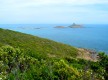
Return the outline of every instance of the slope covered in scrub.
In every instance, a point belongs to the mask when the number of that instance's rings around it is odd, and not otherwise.
[[[89,59],[84,58],[87,57],[87,58],[90,56],[88,50],[83,49],[79,49],[71,46],[60,43],[50,40],[42,38],[41,38],[27,34],[22,33],[9,30],[0,29],[0,80],[107,80],[108,78],[108,56],[103,53],[100,53],[99,52],[97,61],[92,61],[91,58]],[[86,56],[83,55],[87,54],[86,55]]]
[[[54,41],[42,38],[41,38],[27,34],[25,34],[9,30],[0,29],[0,46],[6,45],[10,45],[14,47],[19,47],[23,49],[25,49],[23,50],[32,54],[29,55],[34,56],[37,54],[40,54],[41,56],[41,54],[46,56],[50,56],[53,57],[51,56],[62,57],[75,57],[77,55],[78,51],[77,49],[68,45],[62,44],[63,43],[54,42]]]

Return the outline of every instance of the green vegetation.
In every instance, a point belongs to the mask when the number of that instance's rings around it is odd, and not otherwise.
[[[8,30],[0,29],[0,46],[6,45],[10,45],[17,48],[17,47],[21,47],[19,48],[24,49],[24,52],[28,53],[26,54],[34,57],[36,57],[39,53],[39,56],[43,56],[44,59],[46,57],[44,56],[48,56],[52,57],[50,56],[55,57],[53,56],[60,57],[67,57],[65,56],[70,57],[70,56],[75,57],[77,54],[77,49],[73,47],[63,44],[56,42],[46,39],[41,38],[34,36],[29,35],[17,32]]]
[[[8,30],[0,29],[0,80],[107,80],[108,78],[108,56],[103,53],[99,53],[98,57],[98,61],[95,62],[77,58],[78,52],[79,51],[75,48],[64,44],[59,43],[49,40],[37,37],[30,35],[12,31]]]

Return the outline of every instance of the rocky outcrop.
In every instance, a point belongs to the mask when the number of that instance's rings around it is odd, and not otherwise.
[[[63,26],[55,26],[57,27],[53,27],[56,28],[66,28]]]
[[[86,49],[82,48],[78,48],[79,51],[78,54],[77,58],[81,58],[87,60],[93,61],[97,61],[98,55],[97,57],[97,52],[93,50]]]
[[[82,28],[84,26],[80,25],[74,23],[71,25],[67,27],[74,28]]]

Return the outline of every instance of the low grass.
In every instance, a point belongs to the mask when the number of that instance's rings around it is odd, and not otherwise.
[[[47,57],[45,58],[50,57],[54,57],[58,58],[61,57],[59,58],[70,57],[76,57],[78,53],[78,49],[77,49],[74,47],[64,44],[50,40],[43,38],[42,38],[28,34],[26,34],[14,31],[3,29],[0,28],[0,46],[7,45],[9,45],[14,47],[18,47],[24,50],[24,52],[33,57],[40,57],[39,56],[39,55],[44,58]],[[38,56],[37,55],[38,53]]]

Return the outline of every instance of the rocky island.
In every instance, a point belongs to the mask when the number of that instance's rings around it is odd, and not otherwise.
[[[57,27],[53,27],[56,28],[66,28],[63,26],[55,26]]]
[[[71,25],[67,27],[74,28],[82,28],[84,26],[77,24],[74,23]]]

